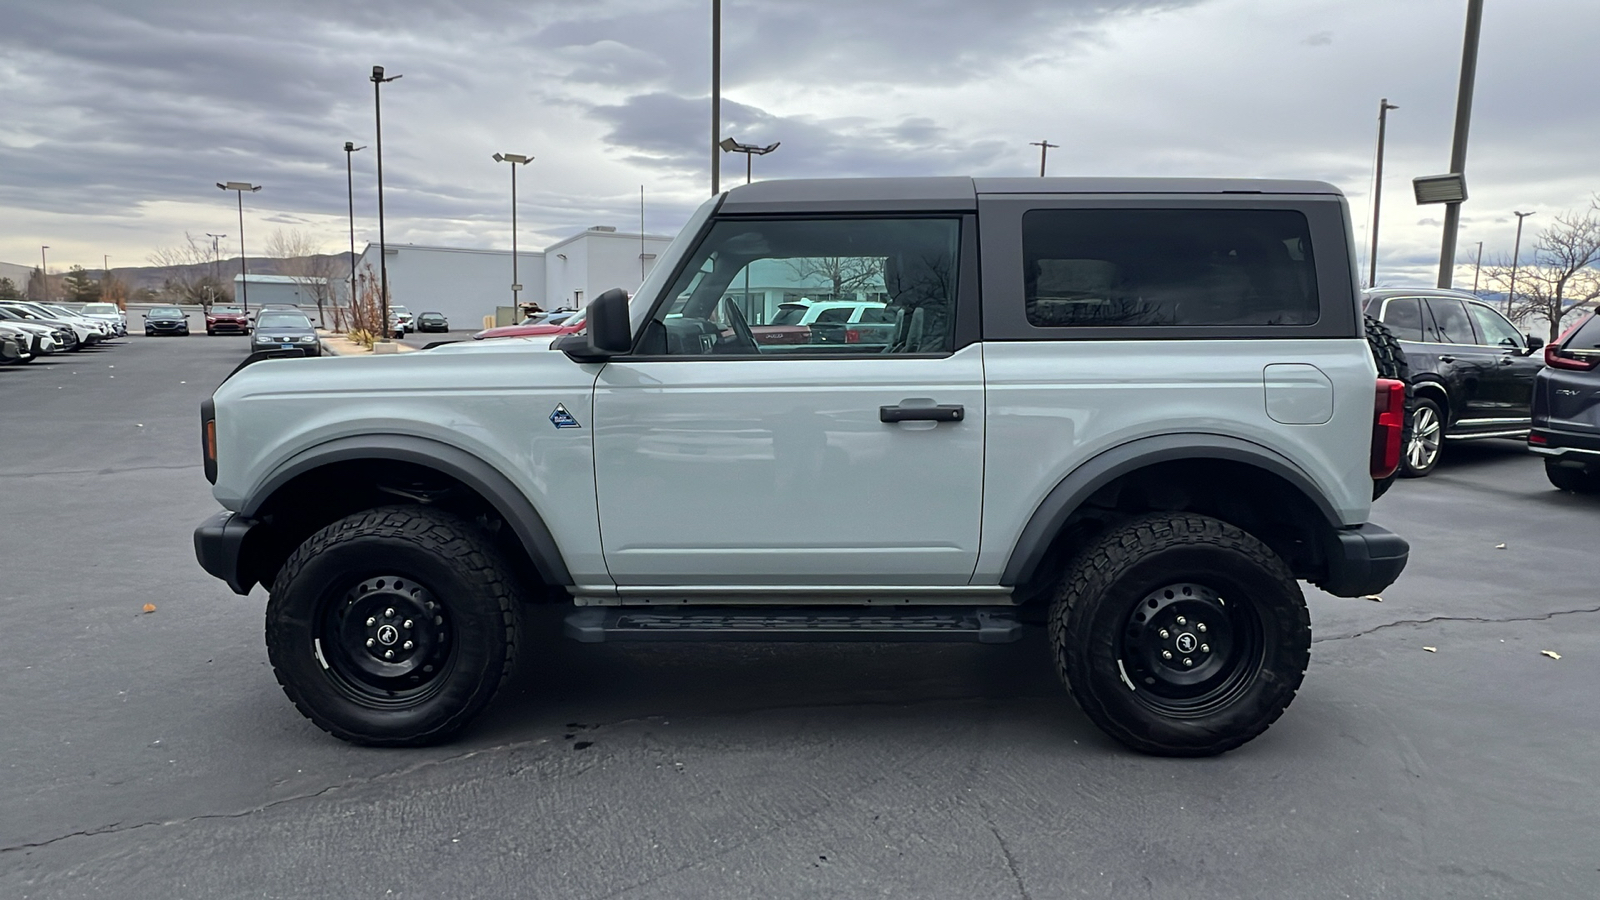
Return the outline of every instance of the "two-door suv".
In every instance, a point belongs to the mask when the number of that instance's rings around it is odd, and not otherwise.
[[[609,290],[589,304],[585,331],[553,338],[459,343],[392,357],[261,361],[238,370],[201,408],[205,469],[224,510],[195,531],[199,562],[241,594],[268,585],[266,645],[279,682],[304,715],[339,738],[374,745],[437,741],[462,727],[488,702],[512,667],[524,603],[566,603],[566,633],[577,640],[887,640],[1007,642],[1043,623],[1059,674],[1090,720],[1134,749],[1168,755],[1217,754],[1260,735],[1290,704],[1309,661],[1310,627],[1300,579],[1346,597],[1386,588],[1406,564],[1407,543],[1367,521],[1374,483],[1398,466],[1405,385],[1379,378],[1363,332],[1344,197],[1327,183],[1229,180],[927,178],[769,182],[737,188],[702,205],[634,295]],[[821,259],[856,271],[855,298],[892,309],[896,326],[876,342],[760,344],[746,313],[761,287],[770,311],[785,293],[817,290],[800,277]]]

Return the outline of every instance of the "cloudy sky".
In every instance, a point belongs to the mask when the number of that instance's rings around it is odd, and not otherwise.
[[[592,223],[637,228],[639,186],[645,186],[648,231],[672,233],[709,190],[709,0],[390,0],[117,0],[0,0],[0,261],[33,264],[48,243],[51,267],[146,264],[151,251],[208,231],[238,236],[234,200],[213,182],[248,179],[266,188],[247,199],[246,228],[254,248],[275,228],[304,228],[334,251],[347,245],[344,140],[373,144],[373,63],[405,77],[383,88],[386,225],[390,242],[509,247],[509,172],[489,157],[497,150],[536,156],[519,174],[521,245],[536,248]],[[783,147],[756,162],[757,177],[1036,173],[1038,139],[1051,140],[1050,174],[1263,176],[1328,179],[1350,195],[1358,239],[1367,235],[1378,98],[1400,105],[1390,116],[1379,282],[1431,284],[1440,239],[1439,208],[1414,205],[1409,178],[1446,171],[1467,0],[724,0],[724,134]],[[1529,227],[1587,205],[1600,184],[1592,54],[1600,44],[1600,4],[1592,0],[1488,0],[1482,36],[1460,248],[1468,261],[1483,240],[1486,260],[1509,257],[1517,210],[1538,210]],[[358,244],[376,237],[374,160],[372,148],[354,155]],[[742,157],[724,157],[725,187],[743,179]]]

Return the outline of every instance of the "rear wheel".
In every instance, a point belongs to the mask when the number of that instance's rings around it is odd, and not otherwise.
[[[1437,401],[1427,397],[1420,397],[1414,402],[1411,414],[1411,433],[1404,442],[1400,474],[1409,478],[1425,477],[1437,466],[1442,451],[1444,430],[1444,415]]]
[[[1139,752],[1172,756],[1204,756],[1228,751],[1260,735],[1284,712],[1297,690],[1309,660],[1310,628],[1308,612],[1296,580],[1279,557],[1253,536],[1213,518],[1177,513],[1158,513],[1135,519],[1102,535],[1067,569],[1050,616],[1050,638],[1059,674],[1087,716],[1106,733]]]
[[[500,556],[473,523],[449,513],[424,507],[387,507],[351,515],[315,533],[290,556],[274,581],[267,609],[265,638],[275,675],[292,703],[319,727],[344,740],[369,745],[401,746],[433,743],[454,734],[490,701],[513,665],[516,646],[516,607]]]
[[[1564,466],[1555,461],[1546,459],[1545,470],[1548,479],[1553,486],[1560,490],[1585,494],[1600,493],[1600,468],[1581,468]]]

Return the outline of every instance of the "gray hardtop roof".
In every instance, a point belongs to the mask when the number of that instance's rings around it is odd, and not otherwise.
[[[881,177],[857,178],[773,180],[735,187],[726,193],[720,212],[738,214],[788,211],[975,210],[978,195],[1003,194],[1279,194],[1343,196],[1338,187],[1319,181],[1220,178],[1016,177],[992,178],[948,177]]]

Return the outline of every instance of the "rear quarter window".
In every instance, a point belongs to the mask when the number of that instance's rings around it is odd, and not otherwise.
[[[1028,211],[1022,218],[1024,298],[1028,323],[1038,327],[1307,326],[1319,321],[1320,301],[1310,227],[1303,213],[1288,209],[1150,209],[1048,209]]]

